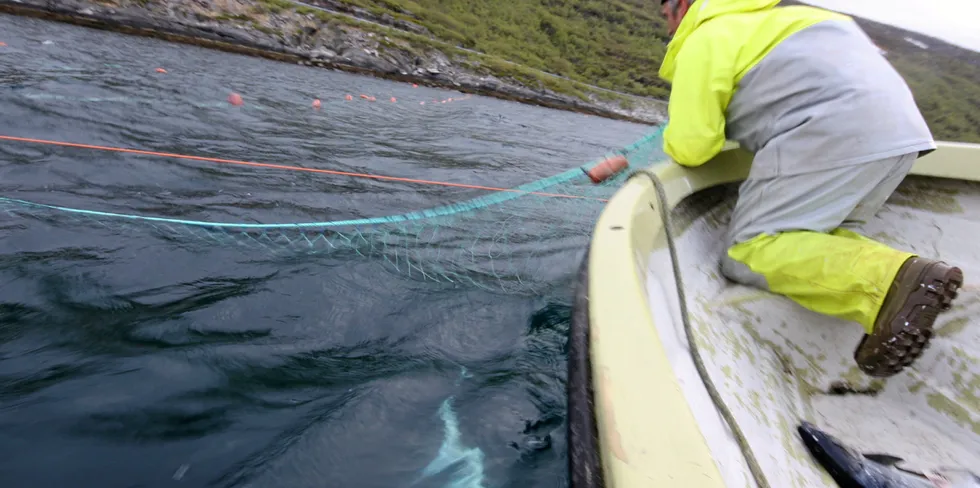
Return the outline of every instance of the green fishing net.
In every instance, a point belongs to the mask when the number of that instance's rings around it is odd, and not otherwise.
[[[257,224],[208,222],[115,213],[50,205],[0,196],[0,210],[12,216],[69,220],[119,229],[128,232],[152,232],[173,239],[203,241],[210,244],[240,248],[244,252],[258,252],[286,256],[309,254],[345,255],[375,259],[393,272],[424,281],[473,286],[508,293],[540,293],[576,268],[568,263],[580,256],[587,246],[593,227],[605,204],[627,177],[627,170],[598,184],[592,182],[586,172],[610,156],[621,155],[627,158],[631,169],[644,168],[662,159],[661,127],[634,143],[559,174],[528,183],[504,192],[497,191],[468,201],[398,215],[343,221]]]

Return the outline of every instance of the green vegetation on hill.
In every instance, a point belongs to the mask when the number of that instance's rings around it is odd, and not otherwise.
[[[665,48],[666,29],[658,11],[660,2],[647,0],[334,0],[348,5],[365,9],[376,15],[413,22],[426,28],[437,38],[462,48],[471,49],[574,80],[628,93],[666,98],[670,88],[656,76]],[[980,142],[980,54],[932,40],[925,42],[943,49],[922,49],[904,40],[909,32],[863,20],[862,25],[876,42],[888,51],[890,60],[908,81],[937,139]],[[496,75],[511,76],[520,81],[540,78],[506,63],[494,62],[485,67]],[[550,89],[568,89],[552,79]]]
[[[344,3],[367,9],[377,15],[386,14],[424,26],[437,37],[462,47],[494,55],[533,68],[602,87],[641,95],[663,97],[668,94],[668,86],[656,77],[665,48],[664,40],[666,32],[658,12],[659,3],[651,0],[485,0],[339,0]]]

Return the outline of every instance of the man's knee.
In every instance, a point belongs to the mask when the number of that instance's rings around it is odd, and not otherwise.
[[[768,283],[763,275],[754,272],[744,263],[730,257],[726,252],[721,259],[721,270],[723,275],[735,282],[765,290],[769,289]]]

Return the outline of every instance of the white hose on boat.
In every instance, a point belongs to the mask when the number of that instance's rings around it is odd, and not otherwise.
[[[771,488],[769,483],[750,446],[746,437],[712,381],[703,362],[689,319],[679,261],[676,250],[674,239],[672,221],[668,205],[668,200],[662,182],[656,174],[649,170],[639,170],[632,173],[629,178],[642,174],[650,178],[655,188],[659,204],[659,211],[663,222],[678,295],[682,321],[693,361],[709,395],[718,410],[729,426],[745,458],[758,488]]]

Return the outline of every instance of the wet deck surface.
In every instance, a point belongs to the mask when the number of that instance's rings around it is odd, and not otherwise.
[[[860,373],[851,355],[863,332],[859,325],[809,312],[786,298],[729,282],[721,276],[717,262],[723,250],[723,235],[737,191],[734,187],[713,189],[691,197],[675,211],[675,228],[684,232],[677,244],[690,313],[702,353],[714,380],[741,425],[772,486],[829,487],[836,486],[813,462],[794,429],[801,420],[808,420],[860,451],[892,454],[907,459],[906,467],[923,469],[944,466],[980,467],[980,323],[980,250],[975,236],[980,235],[980,184],[910,176],[862,233],[888,245],[961,266],[967,279],[952,310],[940,316],[932,345],[913,366],[888,380],[877,380]],[[710,401],[696,390],[700,381],[695,376],[681,382],[729,486],[743,486],[750,477],[732,440],[726,440]],[[667,249],[662,247],[652,255],[648,283],[652,302],[670,303],[673,322],[657,320],[660,336],[684,337]]]

